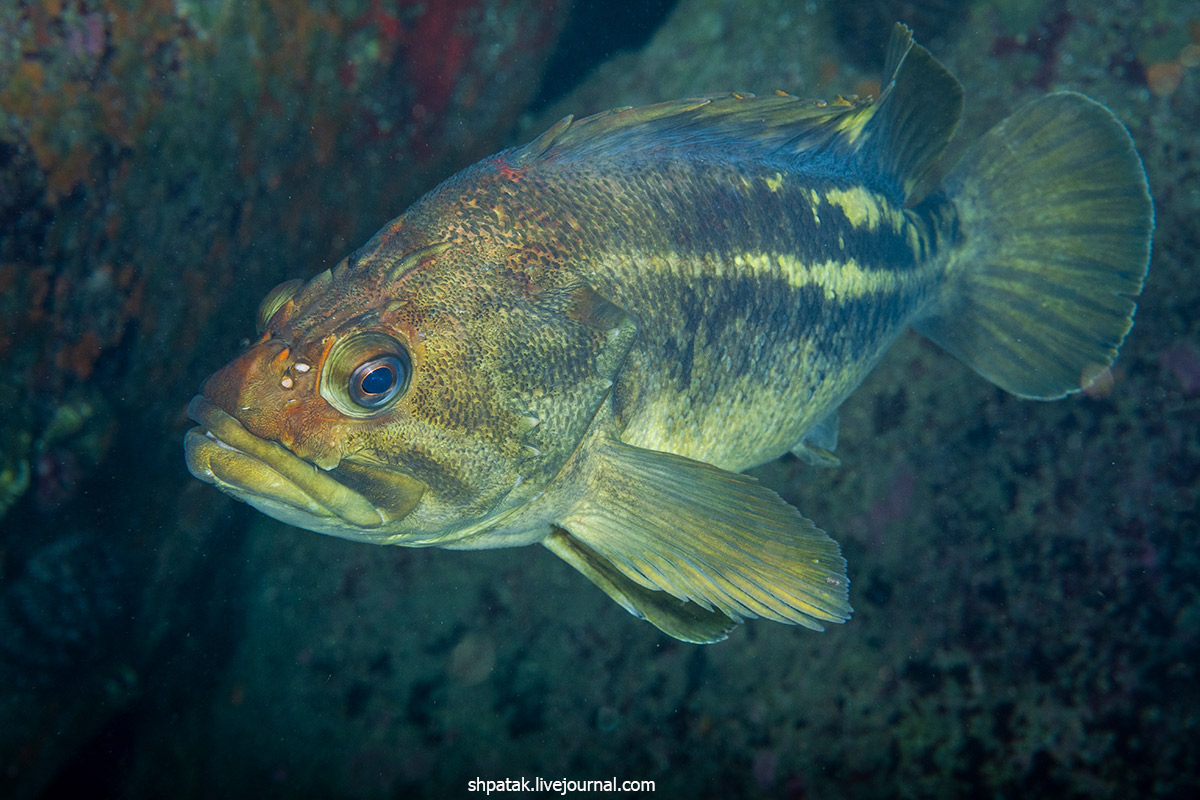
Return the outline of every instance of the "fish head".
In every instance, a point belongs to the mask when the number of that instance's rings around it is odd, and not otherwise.
[[[443,243],[418,248],[374,240],[364,251],[307,282],[289,281],[269,293],[258,313],[260,336],[243,353],[207,379],[187,411],[197,424],[185,437],[186,462],[192,474],[281,521],[321,533],[382,544],[467,546],[462,541],[494,527],[506,514],[540,497],[582,439],[628,348],[632,326],[625,314],[583,285],[570,282],[538,286],[522,268],[523,254],[503,249],[481,253]]]

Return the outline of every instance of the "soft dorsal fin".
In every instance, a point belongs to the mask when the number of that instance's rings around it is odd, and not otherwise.
[[[914,43],[908,27],[897,25],[889,45],[883,87],[879,101],[838,99],[836,103],[803,99],[780,92],[763,98],[747,93],[688,98],[643,107],[614,109],[579,120],[567,117],[509,157],[515,166],[582,161],[633,160],[651,155],[664,157],[678,149],[693,157],[731,162],[745,159],[767,161],[785,169],[814,170],[830,175],[851,176],[872,184],[898,199],[907,195],[929,168],[949,140],[957,124],[962,104],[962,86],[922,47]]]
[[[952,137],[960,119],[963,105],[963,87],[929,51],[914,41],[910,29],[898,22],[890,39],[879,101],[859,114],[862,124],[861,139],[855,143],[860,162],[866,171],[875,171],[892,179],[903,196],[908,197],[936,160]]]

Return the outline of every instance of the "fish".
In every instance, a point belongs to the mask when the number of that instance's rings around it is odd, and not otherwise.
[[[1060,91],[1037,98],[972,143],[955,165],[939,163],[962,115],[964,88],[901,24],[890,37],[879,97],[805,101],[788,93],[703,96],[561,120],[528,144],[502,151],[448,178],[331,269],[275,287],[258,308],[256,341],[205,381],[187,408],[186,463],[192,475],[290,526],[379,545],[473,549],[543,545],[632,614],[682,642],[716,643],[746,619],[761,618],[818,630],[851,618],[848,567],[834,538],[744,471],[791,453],[816,466],[837,466],[838,410],[900,334],[911,326],[999,387],[1021,398],[1051,400],[1081,391],[1112,365],[1129,330],[1149,265],[1154,212],[1144,170],[1129,133],[1109,109],[1081,94]]]

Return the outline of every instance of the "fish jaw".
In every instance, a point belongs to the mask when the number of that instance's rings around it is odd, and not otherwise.
[[[393,543],[396,537],[392,523],[403,519],[417,506],[426,489],[422,482],[395,473],[389,481],[386,505],[382,507],[342,480],[341,469],[322,470],[277,443],[257,436],[203,395],[196,395],[188,406],[189,418],[200,424],[186,433],[184,442],[187,466],[193,475],[270,516],[291,525],[342,538],[382,544]]]

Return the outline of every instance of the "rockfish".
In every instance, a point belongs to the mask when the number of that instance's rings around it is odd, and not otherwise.
[[[287,524],[369,543],[466,549],[543,544],[632,613],[682,641],[717,642],[745,618],[760,617],[817,629],[851,615],[845,563],[833,538],[742,471],[790,452],[817,464],[836,465],[837,410],[901,332],[911,325],[1000,387],[1023,398],[1054,399],[1080,390],[1112,363],[1129,329],[1148,265],[1153,216],[1144,170],[1126,130],[1106,108],[1077,93],[1054,93],[1031,103],[984,135],[938,185],[933,168],[961,117],[963,87],[900,25],[892,36],[878,100],[806,101],[786,94],[709,96],[562,120],[532,142],[486,159],[443,182],[333,269],[276,287],[258,309],[258,340],[205,382],[188,409],[197,426],[184,439],[192,474]]]

